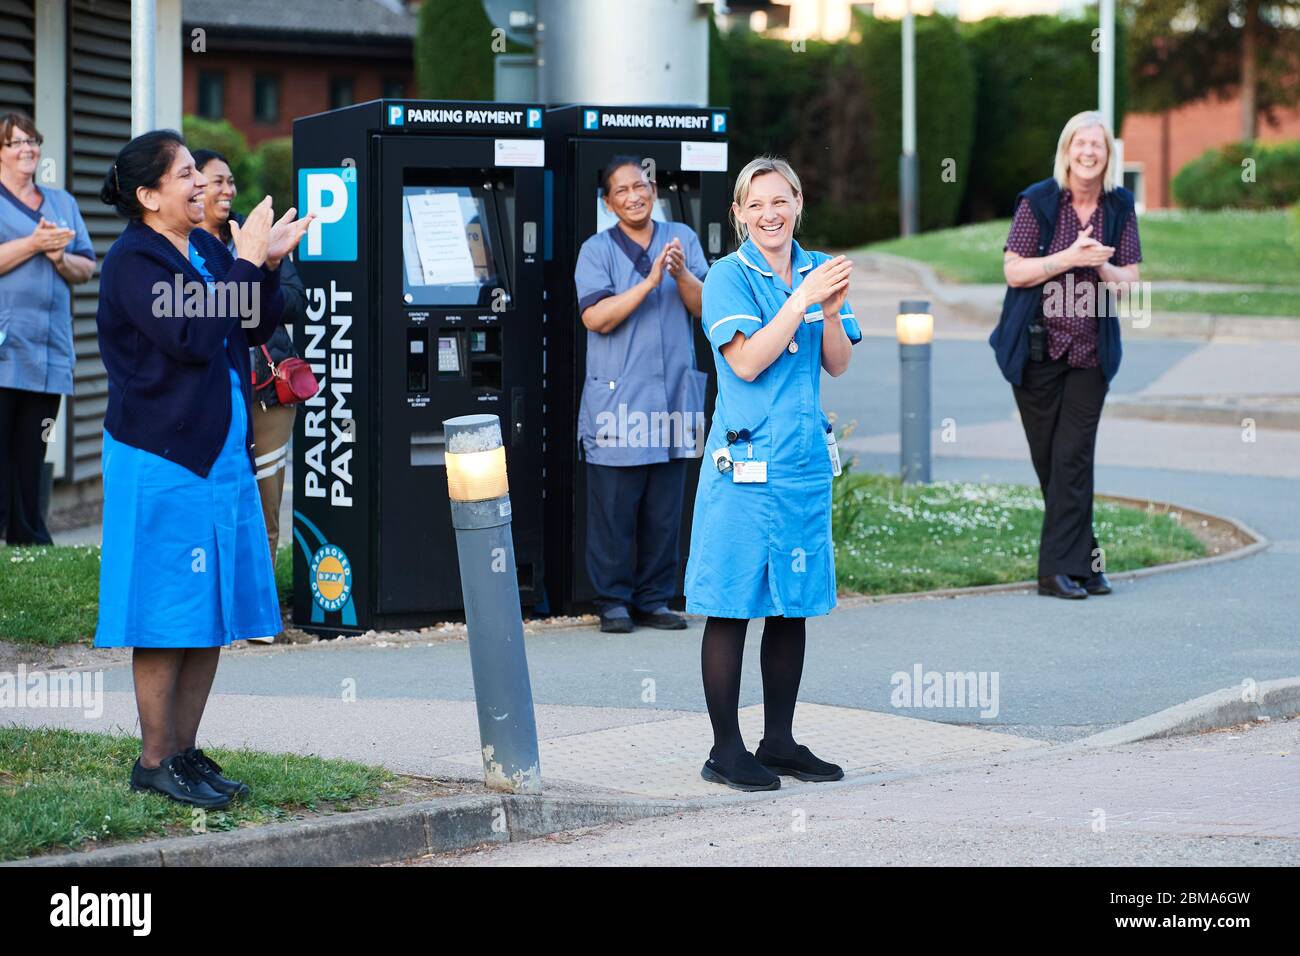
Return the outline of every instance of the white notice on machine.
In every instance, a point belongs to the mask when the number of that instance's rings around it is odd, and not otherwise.
[[[495,164],[499,167],[543,167],[545,163],[545,145],[543,139],[495,139]]]
[[[474,283],[476,277],[459,198],[453,193],[409,195],[407,201],[425,285],[440,285]]]
[[[685,171],[711,171],[726,172],[728,155],[726,142],[681,141],[681,169]]]

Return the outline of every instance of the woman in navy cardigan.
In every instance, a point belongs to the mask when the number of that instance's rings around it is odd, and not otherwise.
[[[1108,594],[1112,591],[1104,570],[1104,553],[1093,530],[1094,460],[1097,429],[1109,383],[1118,370],[1121,354],[1118,299],[1138,284],[1141,252],[1133,195],[1123,187],[1112,133],[1101,115],[1091,111],[1073,115],[1059,136],[1053,176],[1021,192],[1004,252],[1004,271],[1008,286],[1000,321],[990,338],[1004,376],[1011,384],[1045,502],[1038,563],[1038,594],[1073,600]]]
[[[279,605],[254,475],[249,385],[249,347],[267,341],[280,323],[283,304],[277,267],[305,232],[311,216],[297,222],[292,208],[275,224],[268,196],[233,233],[237,257],[201,228],[205,181],[179,133],[163,129],[138,136],[123,148],[105,179],[100,198],[130,221],[103,261],[97,316],[100,349],[109,381],[103,452],[104,526],[96,647],[133,646],[133,671],[143,747],[131,774],[132,789],[154,791],[195,807],[218,808],[249,791],[196,748],[196,737],[223,645],[280,630]]]

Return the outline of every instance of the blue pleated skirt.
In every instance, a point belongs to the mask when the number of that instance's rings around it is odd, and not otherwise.
[[[244,445],[246,422],[242,385],[231,368],[232,412],[226,441],[207,478],[202,478],[180,465],[152,453],[115,441],[106,430],[103,443],[104,516],[96,647],[194,648],[224,646],[236,640],[273,636],[281,630],[281,613],[257,486]]]

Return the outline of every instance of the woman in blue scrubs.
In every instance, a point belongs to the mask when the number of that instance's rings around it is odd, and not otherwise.
[[[742,790],[777,790],[780,774],[811,781],[839,780],[843,769],[820,759],[793,738],[792,722],[805,654],[805,617],[829,613],[837,601],[830,514],[832,474],[838,471],[819,394],[821,370],[841,376],[861,335],[846,297],[852,265],[845,257],[805,251],[793,238],[804,205],[799,179],[788,162],[762,156],[746,165],[736,180],[732,213],[740,249],[715,263],[704,282],[702,323],[716,355],[718,394],[696,498],[685,587],[688,612],[708,615],[702,646],[703,684],[715,742],[701,773],[705,779]],[[761,654],[764,702],[764,736],[754,754],[745,749],[737,718],[744,643],[748,620],[765,617]]]
[[[74,197],[65,191],[36,183],[43,139],[30,117],[18,112],[0,116],[0,532],[11,545],[52,544],[39,503],[40,478],[52,422],[57,418],[62,395],[72,395],[74,358],[71,286],[89,281],[95,269],[95,254]]]

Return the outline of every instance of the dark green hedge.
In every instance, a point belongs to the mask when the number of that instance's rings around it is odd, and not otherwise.
[[[848,246],[898,234],[898,157],[901,150],[901,31],[900,23],[859,18],[854,25],[861,42],[834,44],[809,40],[797,51],[790,43],[738,32],[716,38],[729,67],[732,114],[730,156],[733,176],[753,156],[771,152],[789,158],[802,179],[806,201],[802,240],[810,245]],[[922,228],[931,229],[954,225],[962,196],[974,125],[974,77],[969,55],[952,20],[942,17],[920,17],[916,20],[919,190]],[[942,182],[943,160],[953,159],[958,175],[955,183]]]
[[[1172,190],[1179,206],[1213,210],[1228,207],[1267,209],[1285,206],[1300,201],[1300,140],[1273,144],[1234,144],[1209,151],[1182,167],[1173,179]],[[1248,159],[1254,161],[1253,181],[1246,181]]]
[[[976,128],[976,76],[973,61],[954,19],[939,16],[915,17],[916,109],[919,219],[922,231],[952,227],[957,221],[972,158],[971,150]],[[858,19],[863,41],[847,48],[864,76],[866,89],[870,92],[871,136],[873,165],[879,172],[880,207],[868,219],[869,240],[898,234],[898,173],[902,142],[901,22]]]
[[[426,99],[489,100],[494,98],[493,26],[484,9],[482,0],[428,0],[420,6],[413,54],[418,95]],[[529,52],[528,48],[507,39],[503,53]]]
[[[1051,16],[989,18],[965,24],[960,29],[973,58],[978,79],[975,144],[963,211],[966,221],[1012,215],[1016,195],[1028,185],[1051,175],[1057,140],[1065,121],[1074,114],[1098,106],[1098,55],[1093,52],[1093,32],[1098,22],[1094,14],[1074,21]],[[1116,23],[1115,92],[1116,127],[1121,129],[1128,96],[1123,21]]]

